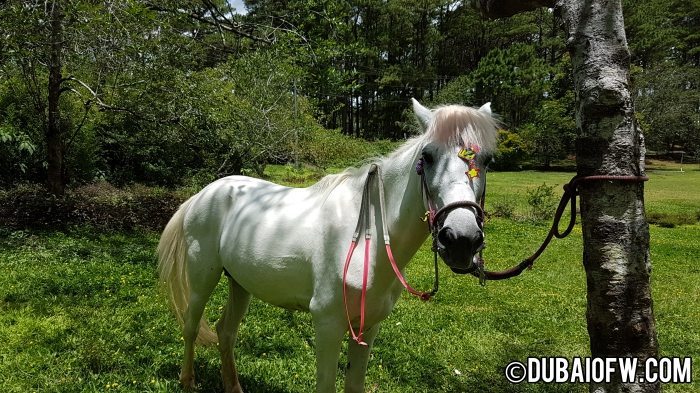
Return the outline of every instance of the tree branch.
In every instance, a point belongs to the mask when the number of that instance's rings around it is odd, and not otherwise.
[[[484,15],[491,18],[502,18],[512,16],[521,12],[533,10],[542,7],[547,7],[552,8],[555,4],[555,0],[472,0],[471,2],[472,6],[480,11]]]
[[[93,89],[86,83],[72,76],[65,78],[68,81],[77,83],[90,93],[91,98],[85,99],[82,93],[75,89],[71,88],[66,90],[76,94],[81,97],[81,99],[85,100],[85,105],[92,104],[96,104],[99,108],[100,111],[122,112],[127,113],[138,119],[160,124],[167,124],[178,123],[180,118],[177,116],[173,118],[164,120],[159,120],[156,118],[139,113],[128,108],[118,107],[105,103]]]
[[[71,136],[65,144],[64,152],[69,152],[75,139],[82,129],[87,119],[92,102],[91,100],[87,100],[84,104],[84,112],[81,121],[75,129]]]
[[[205,17],[186,9],[173,9],[160,6],[149,1],[145,4],[148,8],[154,11],[166,12],[175,14],[184,15],[190,18],[225,31],[256,41],[268,44],[272,43],[272,41],[266,38],[256,36],[241,30],[242,24],[236,23],[225,17],[223,19],[216,15],[223,15],[217,8],[214,13],[211,9],[208,9],[212,17]]]

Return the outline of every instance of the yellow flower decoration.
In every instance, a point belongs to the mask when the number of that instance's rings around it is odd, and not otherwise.
[[[474,150],[470,149],[461,149],[458,154],[458,156],[464,160],[468,161],[472,160],[476,157],[476,153]]]
[[[469,178],[469,179],[478,178],[479,176],[480,170],[476,166],[472,166],[470,165],[469,169],[466,173]]]
[[[458,156],[462,159],[468,163],[468,170],[469,171],[465,172],[470,180],[479,176],[480,171],[475,162],[476,155],[480,152],[480,148],[477,144],[473,144],[469,143],[467,147],[462,149],[458,152]]]

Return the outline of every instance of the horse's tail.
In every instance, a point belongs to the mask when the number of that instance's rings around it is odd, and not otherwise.
[[[167,224],[161,236],[157,250],[159,258],[159,280],[169,299],[173,311],[180,325],[184,326],[184,315],[189,304],[190,286],[187,268],[187,250],[184,235],[184,217],[193,198],[191,198],[182,204]],[[217,336],[202,317],[199,324],[197,342],[201,344],[212,344],[218,341]]]

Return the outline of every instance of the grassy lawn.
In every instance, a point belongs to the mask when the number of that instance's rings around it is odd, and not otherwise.
[[[183,348],[178,326],[155,287],[155,251],[158,233],[121,233],[103,234],[81,227],[65,233],[0,230],[0,377],[3,392],[179,392],[177,377]],[[425,304],[404,294],[393,313],[384,323],[371,359],[368,375],[368,391],[376,392],[588,392],[585,385],[537,384],[509,385],[501,371],[512,360],[524,361],[528,356],[585,356],[589,355],[585,318],[586,296],[585,277],[581,262],[580,227],[568,239],[554,241],[533,270],[506,282],[492,282],[482,289],[473,278],[453,275],[441,265],[441,291],[435,300]],[[659,343],[663,356],[692,356],[694,361],[693,385],[665,385],[665,392],[700,392],[700,290],[700,223],[667,228],[651,225],[651,256],[653,263],[653,286]],[[237,353],[242,382],[247,392],[311,392],[315,367],[310,319],[307,314],[287,312],[255,300],[241,329]],[[695,215],[700,208],[700,171],[654,170],[646,187],[648,213]],[[491,218],[487,226],[488,247],[486,255],[491,268],[502,268],[532,253],[547,231],[547,224],[524,219]],[[556,193],[571,173],[494,172],[489,174],[489,202],[510,201],[520,217],[527,215],[526,190],[544,183],[556,186]],[[218,350],[199,347],[195,366],[202,393],[220,390]],[[430,287],[432,256],[426,243],[407,270],[408,280],[418,288]],[[314,170],[301,174],[283,167],[271,167],[269,176],[293,184],[307,184],[319,176]],[[221,284],[208,308],[208,318],[214,323],[226,296]]]

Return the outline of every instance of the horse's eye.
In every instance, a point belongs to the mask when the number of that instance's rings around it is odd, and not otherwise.
[[[431,154],[426,152],[423,152],[422,155],[423,158],[427,164],[432,164],[433,162],[433,158]]]

